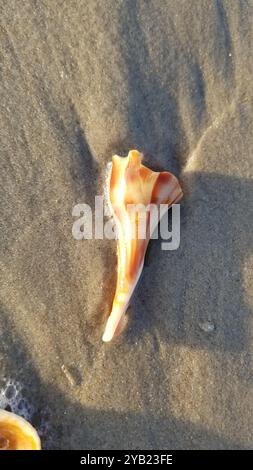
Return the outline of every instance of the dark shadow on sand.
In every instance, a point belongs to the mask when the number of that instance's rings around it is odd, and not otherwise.
[[[146,266],[136,292],[131,319],[131,329],[126,334],[129,341],[134,340],[147,332],[157,331],[160,337],[167,341],[187,344],[194,348],[205,348],[209,350],[218,350],[236,352],[247,350],[248,338],[248,321],[252,313],[247,303],[243,277],[243,268],[253,249],[253,233],[252,228],[253,208],[249,201],[253,199],[253,182],[249,180],[213,174],[195,173],[184,177],[185,199],[181,208],[181,243],[179,249],[174,251],[161,251],[161,240],[152,240],[148,266]],[[213,322],[215,329],[211,334],[205,334],[198,325],[205,321]],[[163,306],[167,303],[167,309],[160,308],[160,298]]]

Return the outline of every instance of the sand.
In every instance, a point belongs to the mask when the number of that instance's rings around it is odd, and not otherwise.
[[[252,379],[253,325],[253,237],[252,30],[252,1],[164,0],[142,1],[9,0],[1,3],[0,54],[0,102],[1,124],[0,195],[1,250],[0,257],[0,336],[0,402],[16,411],[21,409],[40,431],[44,448],[79,449],[244,449],[253,447]],[[106,166],[114,152],[124,155],[131,147],[144,151],[146,164],[174,172],[180,178],[185,194],[181,209],[181,244],[177,251],[161,251],[160,240],[152,241],[143,274],[130,308],[128,329],[117,341],[104,345],[101,336],[114,294],[116,271],[116,245],[110,240],[74,240],[72,236],[72,207],[79,202],[94,205],[94,196],[102,193]],[[10,385],[12,398],[3,396]]]

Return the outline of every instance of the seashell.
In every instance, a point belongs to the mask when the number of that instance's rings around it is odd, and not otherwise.
[[[37,432],[30,423],[23,418],[13,413],[4,410],[0,410],[0,450],[40,450],[41,446],[40,439]]]
[[[109,205],[114,218],[117,230],[117,253],[118,261],[117,284],[111,312],[106,325],[102,341],[108,342],[122,331],[126,322],[125,313],[143,268],[145,253],[151,236],[159,221],[153,224],[151,214],[151,206],[157,207],[161,204],[167,204],[166,209],[181,199],[183,195],[180,185],[176,177],[168,172],[154,172],[142,164],[143,155],[136,150],[131,150],[127,157],[113,156],[112,161],[112,167],[109,186]],[[142,234],[138,232],[141,227]]]

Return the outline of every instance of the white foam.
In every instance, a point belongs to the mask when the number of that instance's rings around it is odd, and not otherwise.
[[[34,425],[40,436],[45,436],[46,438],[49,434],[50,427],[47,415],[49,415],[49,409],[37,409],[36,404],[32,404],[25,396],[24,385],[21,383],[13,379],[4,377],[1,382],[2,382],[0,389],[0,409],[5,409],[18,415],[22,417]],[[38,416],[37,423],[33,423],[34,419],[36,415]]]
[[[16,381],[9,379],[3,378],[4,385],[0,390],[0,408],[9,410],[13,412],[29,421],[31,421],[32,416],[35,410],[31,404],[29,404],[27,400],[23,397],[22,392],[22,384]]]

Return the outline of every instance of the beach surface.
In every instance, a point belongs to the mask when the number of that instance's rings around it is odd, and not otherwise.
[[[224,1],[194,0],[107,1],[11,0],[0,2],[0,132],[1,136],[0,165],[0,406],[24,414],[40,432],[44,449],[248,449],[253,447],[253,231],[252,34],[253,2],[245,0]],[[151,241],[143,273],[129,310],[128,328],[118,339],[108,344],[102,342],[101,337],[113,299],[116,277],[116,243],[112,240],[75,240],[72,235],[73,207],[78,203],[88,203],[94,208],[95,195],[103,194],[106,166],[113,154],[126,155],[132,147],[142,151],[148,166],[173,172],[180,179],[184,192],[181,208],[181,244],[177,251],[161,251],[161,240]]]

